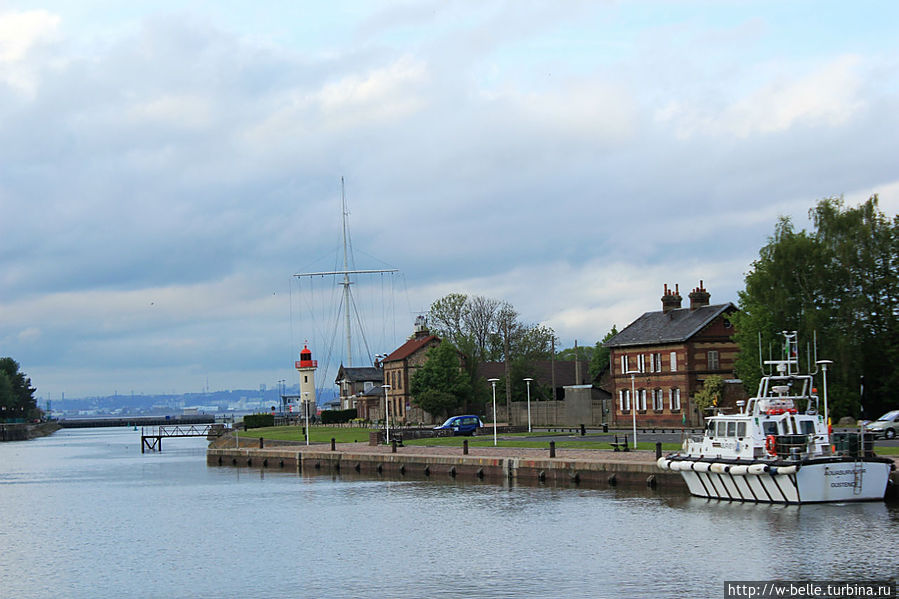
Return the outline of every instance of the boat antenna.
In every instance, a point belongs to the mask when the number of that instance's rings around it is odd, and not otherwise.
[[[817,339],[816,330],[813,330],[813,341],[812,346],[814,365],[815,365],[814,370],[812,370],[811,363],[809,365],[809,373],[814,376],[818,374],[819,370],[819,362],[817,354]],[[808,356],[812,355],[810,352]]]
[[[761,331],[758,331],[759,364],[761,373],[764,377],[767,374],[765,370],[763,357],[762,352],[762,340]],[[769,348],[769,354],[770,352],[770,346]]]

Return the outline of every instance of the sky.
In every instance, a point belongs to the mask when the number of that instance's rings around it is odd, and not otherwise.
[[[44,398],[270,387],[298,380],[292,364],[305,341],[323,366],[340,360],[343,333],[334,312],[341,299],[334,277],[298,278],[293,274],[341,268],[341,194],[346,198],[354,269],[398,269],[398,273],[359,275],[352,284],[368,354],[391,352],[411,334],[415,317],[448,292],[482,295],[510,302],[524,321],[552,326],[561,346],[594,344],[615,324],[620,329],[647,311],[660,309],[663,285],[679,285],[683,297],[702,280],[714,303],[736,302],[746,274],[782,215],[807,229],[809,209],[821,198],[842,195],[851,206],[877,192],[886,215],[899,212],[899,3],[826,1],[385,1],[80,1],[0,2],[0,356],[13,356]],[[335,370],[318,373],[333,382]]]

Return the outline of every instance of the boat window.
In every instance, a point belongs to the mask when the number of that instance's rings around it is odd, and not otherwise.
[[[726,429],[727,423],[723,421],[718,421],[717,426],[717,435],[718,437],[722,437],[726,436]]]
[[[776,435],[778,434],[777,430],[777,426],[776,422],[770,421],[765,421],[761,424],[763,424],[763,429],[766,436],[771,435]]]
[[[814,422],[808,420],[800,421],[801,434],[808,435],[812,435],[815,431]]]
[[[734,421],[729,421],[727,424],[727,436],[731,437],[735,437],[736,435],[736,424],[738,424]]]
[[[740,422],[738,423],[737,424],[737,437],[741,438],[746,436],[746,423],[744,422]]]
[[[707,424],[706,431],[706,435],[709,436],[714,436],[715,430],[715,422],[710,420]]]

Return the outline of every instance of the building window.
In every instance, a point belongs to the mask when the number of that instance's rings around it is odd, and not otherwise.
[[[651,372],[655,372],[659,373],[662,372],[662,359],[660,353],[651,354]]]
[[[676,372],[677,370],[677,352],[673,351],[671,352],[670,353],[670,371],[672,372]]]
[[[681,407],[680,402],[680,388],[673,388],[669,390],[669,404],[670,410],[675,411],[680,411]]]
[[[719,370],[719,352],[715,350],[711,350],[707,352],[708,370]]]
[[[626,355],[622,355],[621,358],[621,373],[624,374],[628,374],[628,356]]]
[[[623,390],[619,390],[619,410],[623,412],[626,408],[625,407],[625,391]]]
[[[638,361],[638,370],[641,374],[645,372],[645,355],[641,353],[637,355]]]
[[[637,390],[636,405],[636,409],[642,411],[646,411],[646,390],[644,389]]]
[[[653,409],[659,411],[663,410],[663,394],[662,389],[653,389]]]

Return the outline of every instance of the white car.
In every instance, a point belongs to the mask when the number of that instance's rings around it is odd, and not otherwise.
[[[865,431],[872,434],[876,438],[882,436],[887,439],[893,439],[899,431],[899,410],[894,410],[885,414],[875,421],[870,422],[865,425]]]

